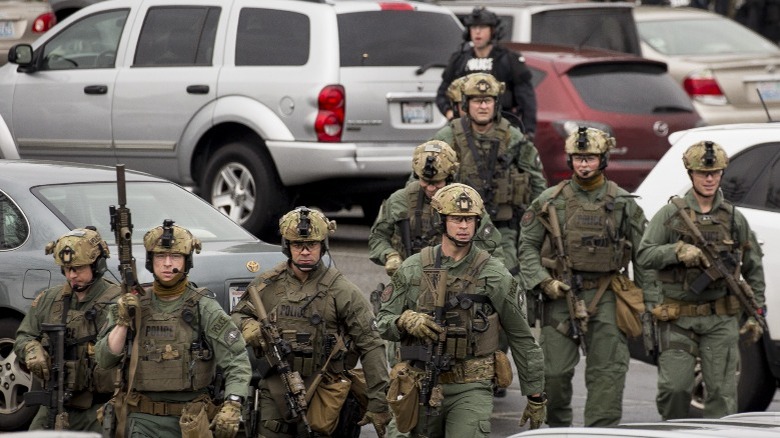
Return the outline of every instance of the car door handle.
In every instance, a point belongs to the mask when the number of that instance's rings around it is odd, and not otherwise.
[[[107,86],[103,85],[93,85],[89,86],[86,86],[84,89],[85,94],[99,95],[100,94],[107,94],[108,88]]]
[[[208,94],[209,90],[209,86],[207,85],[191,85],[186,88],[188,94]]]

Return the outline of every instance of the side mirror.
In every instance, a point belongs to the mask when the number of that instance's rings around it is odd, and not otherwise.
[[[31,64],[33,57],[33,50],[30,44],[18,44],[13,46],[12,46],[8,53],[8,62],[13,63],[23,66]]]

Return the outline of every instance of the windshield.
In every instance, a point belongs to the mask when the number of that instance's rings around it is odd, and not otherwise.
[[[712,19],[702,19],[651,21],[637,23],[641,40],[658,52],[669,56],[690,55],[712,55],[735,54],[777,54],[780,50],[778,46],[743,26],[731,20],[716,17]]]
[[[126,207],[130,208],[133,227],[133,243],[143,243],[143,236],[149,229],[161,225],[164,219],[173,219],[177,225],[187,228],[198,238],[205,242],[214,241],[252,241],[257,240],[252,235],[197,196],[174,184],[163,182],[128,182],[126,191],[127,201]],[[107,242],[114,243],[113,233],[110,226],[109,205],[117,205],[117,187],[115,183],[90,183],[42,186],[33,189],[34,194],[71,228],[93,225]]]

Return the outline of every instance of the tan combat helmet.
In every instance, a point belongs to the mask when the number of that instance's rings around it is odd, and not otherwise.
[[[328,220],[321,212],[301,206],[294,209],[283,216],[279,221],[279,229],[282,239],[281,245],[282,251],[287,257],[291,257],[289,242],[294,241],[318,241],[323,242],[324,250],[327,251],[328,245],[328,236],[336,231],[336,222]]]
[[[711,141],[700,141],[687,149],[683,155],[683,163],[686,169],[696,171],[712,171],[725,169],[729,163],[729,159],[726,153],[721,146]]]
[[[152,261],[155,253],[166,253],[181,254],[185,255],[185,274],[193,267],[192,256],[193,251],[200,254],[202,246],[201,241],[193,236],[191,232],[185,228],[175,225],[173,220],[167,219],[163,221],[163,225],[150,229],[144,236],[144,246],[147,252],[146,269],[153,273],[153,266]]]
[[[89,228],[79,228],[71,231],[62,236],[56,241],[48,243],[45,248],[45,254],[53,254],[54,259],[56,264],[64,268],[69,268],[95,264],[93,265],[93,273],[97,275],[102,274],[106,269],[105,259],[109,258],[109,250],[107,244],[96,230]]]
[[[452,81],[447,89],[446,94],[449,99],[453,104],[453,106],[457,106],[461,103],[463,98],[462,89],[464,83],[466,79],[466,76],[462,76]]]
[[[437,140],[431,140],[416,147],[413,154],[412,166],[414,173],[417,177],[426,181],[437,182],[454,178],[459,166],[456,152],[445,142]]]
[[[565,151],[567,155],[567,164],[573,169],[572,158],[572,154],[593,155],[601,155],[601,160],[599,169],[606,169],[609,152],[616,144],[615,139],[602,130],[584,126],[580,126],[577,131],[571,133],[565,141]]]
[[[492,75],[484,72],[468,74],[463,81],[462,88],[462,97],[466,100],[471,97],[482,97],[486,96],[498,98],[505,90],[505,84],[499,81]]]
[[[467,185],[459,183],[453,183],[442,188],[435,194],[431,200],[431,205],[441,216],[481,216],[483,212],[483,201],[478,192],[471,187]]]

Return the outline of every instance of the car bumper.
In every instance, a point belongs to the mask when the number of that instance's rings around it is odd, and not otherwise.
[[[694,106],[704,121],[708,125],[715,125],[737,123],[767,122],[771,120],[766,111],[762,106],[744,108],[740,108],[729,105],[718,106],[706,105],[694,101]],[[780,110],[775,104],[768,106],[769,112],[776,119]]]

